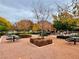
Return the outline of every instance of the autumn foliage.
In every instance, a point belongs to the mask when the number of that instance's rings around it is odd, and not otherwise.
[[[54,25],[57,30],[74,30],[75,26],[76,26],[76,22],[77,22],[73,17],[72,15],[65,11],[63,12],[57,16],[52,17],[54,18]]]
[[[40,29],[39,24],[35,23],[34,25],[33,23],[32,30],[33,31],[39,31]]]
[[[32,23],[33,25],[32,21],[28,20],[23,20],[16,22],[15,27],[17,30],[30,30],[32,27]]]
[[[8,29],[11,30],[13,29],[13,26],[9,21],[2,17],[0,17],[0,25],[2,25]]]
[[[43,20],[39,22],[38,23],[41,30],[50,31],[52,31],[54,29],[52,24],[50,22],[46,21],[43,21]]]

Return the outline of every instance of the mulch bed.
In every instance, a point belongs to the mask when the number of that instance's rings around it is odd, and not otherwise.
[[[48,39],[44,38],[46,39],[38,38],[30,38],[30,42],[35,45],[40,47],[43,46],[50,44],[52,44],[52,39]]]

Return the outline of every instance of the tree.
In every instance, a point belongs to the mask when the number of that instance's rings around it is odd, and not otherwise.
[[[77,0],[72,0],[72,4],[73,8],[72,7],[72,12],[74,16],[79,18],[79,1]]]
[[[75,27],[77,22],[76,23],[76,19],[74,19],[74,18],[71,11],[69,10],[71,6],[67,6],[67,5],[65,6],[69,8],[63,8],[61,5],[60,7],[57,3],[58,11],[58,15],[53,15],[54,21],[54,26],[55,26],[57,30],[74,30]]]
[[[39,24],[35,23],[34,25],[33,23],[32,30],[33,31],[39,31],[40,29]]]
[[[29,20],[19,20],[21,21],[16,22],[15,26],[17,30],[31,30],[33,22]]]
[[[37,3],[36,6],[32,9],[34,10],[32,10],[35,15],[35,18],[39,21],[37,22],[41,21],[48,20],[50,16],[50,12],[49,8],[47,8],[44,4],[39,1],[38,5]],[[43,21],[41,24],[41,37],[43,33]]]
[[[44,4],[39,1],[38,5],[37,3],[35,7],[34,6],[32,12],[34,13],[35,17],[38,21],[44,20],[48,20],[48,19],[50,16],[50,9],[45,6]]]
[[[9,21],[2,17],[0,17],[0,24],[4,25],[8,30],[12,30],[13,28],[13,26]]]
[[[60,16],[59,14],[57,18],[53,18],[56,19],[54,21],[54,25],[57,30],[74,30],[74,28],[76,25],[76,21],[70,14],[66,12],[66,14],[64,11],[63,14],[62,12]],[[65,13],[65,14],[64,15],[64,13]]]
[[[55,20],[54,23],[54,27],[58,30],[62,30],[62,25],[61,21]]]
[[[52,31],[53,29],[53,27],[51,23],[45,20],[43,21],[44,20],[38,22],[38,23],[41,30],[48,31]]]

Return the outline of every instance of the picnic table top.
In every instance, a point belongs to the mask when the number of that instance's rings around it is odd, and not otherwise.
[[[70,37],[73,39],[79,39],[79,37]]]

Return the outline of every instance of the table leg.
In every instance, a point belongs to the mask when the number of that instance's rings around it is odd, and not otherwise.
[[[13,39],[13,42],[15,42],[15,39]]]
[[[74,39],[74,45],[76,45],[76,39]]]
[[[15,42],[15,37],[13,35],[13,42]]]

